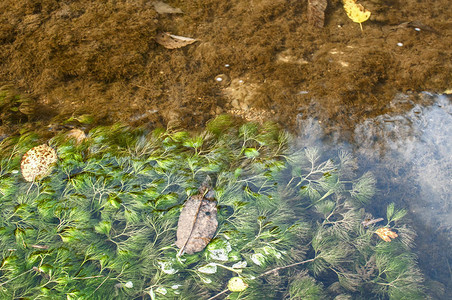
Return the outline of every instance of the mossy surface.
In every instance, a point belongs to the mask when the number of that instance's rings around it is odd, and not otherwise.
[[[207,299],[221,293],[233,299],[269,299],[313,299],[344,296],[400,299],[404,297],[423,299],[422,278],[411,250],[414,233],[400,221],[407,212],[389,205],[385,222],[364,227],[361,222],[370,215],[365,212],[366,205],[372,201],[375,181],[370,174],[355,174],[355,164],[351,155],[341,152],[334,158],[324,158],[317,149],[291,150],[288,146],[289,135],[272,124],[261,126],[249,123],[234,127],[229,117],[220,117],[210,122],[206,131],[197,134],[167,130],[146,131],[118,125],[94,128],[82,143],[60,134],[48,142],[58,152],[59,162],[48,177],[33,183],[26,182],[19,171],[20,157],[30,148],[40,143],[37,137],[29,134],[2,140],[0,178],[1,208],[0,215],[0,294],[2,298],[52,299],[65,297],[69,299],[98,299],[108,297],[112,299]],[[190,255],[177,256],[179,249],[174,245],[178,216],[187,197],[194,194],[208,174],[213,179],[216,199],[218,203],[218,227],[215,237],[203,251]],[[381,240],[374,234],[376,227],[389,226],[400,236],[389,243]],[[239,292],[228,292],[227,287],[229,278],[240,276],[248,288]]]
[[[184,128],[202,128],[208,120],[220,113],[228,112],[255,119],[270,119],[290,128],[296,127],[297,115],[317,117],[326,125],[352,130],[356,122],[402,108],[390,106],[390,102],[397,93],[410,91],[419,92],[427,90],[438,93],[450,88],[452,33],[448,0],[357,1],[372,12],[370,19],[363,24],[363,30],[348,18],[340,0],[328,1],[323,29],[308,25],[308,1],[291,0],[163,1],[182,10],[183,14],[158,14],[151,1],[102,1],[90,0],[68,1],[2,0],[0,6],[0,81],[14,85],[37,105],[34,111],[27,112],[30,119],[43,121],[45,126],[74,116],[94,112],[97,124],[104,125],[120,121],[132,124],[159,126],[177,122]],[[162,31],[199,40],[184,48],[170,50],[158,45],[155,38]],[[214,77],[223,73],[231,80],[218,83]],[[0,130],[13,131],[18,127],[4,126]]]

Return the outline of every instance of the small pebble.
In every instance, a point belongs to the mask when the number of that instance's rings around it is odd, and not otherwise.
[[[396,44],[398,45],[396,46],[402,47],[403,45],[404,44],[400,42]]]
[[[221,84],[222,85],[226,85],[230,83],[230,77],[225,74],[220,74],[216,76],[215,79],[216,82]]]

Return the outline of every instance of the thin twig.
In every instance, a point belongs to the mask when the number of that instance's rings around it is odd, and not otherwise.
[[[109,274],[102,282],[90,295],[93,295],[105,282],[105,281],[109,279]]]
[[[226,289],[217,294],[207,299],[210,300],[214,299],[216,298],[229,291],[227,290],[229,289]]]
[[[275,272],[280,270],[292,267],[314,261],[317,258],[313,258],[300,262],[294,263],[289,265],[278,267],[270,270],[263,273],[257,277],[255,278],[259,278],[264,276]]]
[[[80,277],[74,277],[71,279],[78,280],[83,280],[87,279],[100,278],[105,276],[103,275],[96,275],[96,276]]]

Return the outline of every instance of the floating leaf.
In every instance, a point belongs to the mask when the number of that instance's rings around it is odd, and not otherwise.
[[[308,17],[308,21],[310,25],[321,28],[324,26],[324,13],[327,6],[327,0],[309,0],[308,3],[308,12],[307,10]]]
[[[391,242],[391,239],[398,237],[398,234],[392,231],[390,230],[392,229],[385,227],[384,227],[377,229],[375,233],[382,239],[387,242]]]
[[[217,202],[209,198],[212,193],[209,192],[208,184],[207,182],[211,179],[208,177],[199,190],[199,194],[190,197],[185,203],[179,218],[177,232],[177,237],[176,246],[180,248],[180,251],[178,255],[182,255],[183,253],[192,254],[203,250],[211,240],[215,233],[218,225],[217,216]]]
[[[237,269],[241,269],[246,267],[247,266],[247,262],[245,261],[242,261],[238,262],[232,265],[232,268]]]
[[[163,287],[159,287],[157,288],[156,288],[155,292],[159,293],[163,295],[166,295],[167,293],[167,289]]]
[[[161,1],[156,1],[152,3],[157,13],[162,14],[178,14],[183,13],[181,9],[179,8],[175,8]]]
[[[254,148],[246,148],[244,152],[245,156],[248,158],[257,158],[255,157],[259,156],[259,154],[258,150],[257,150]]]
[[[164,47],[168,49],[174,49],[183,47],[198,41],[195,39],[181,36],[173,35],[169,33],[159,33],[156,37],[156,42]]]
[[[199,277],[205,284],[209,284],[213,282],[212,281],[210,278],[199,275]]]
[[[229,291],[234,292],[241,292],[245,290],[248,286],[249,285],[245,283],[242,278],[238,277],[234,277],[230,279],[228,283],[228,287]]]
[[[213,263],[210,263],[202,267],[198,268],[198,271],[205,274],[215,274],[217,271],[217,264]]]
[[[174,270],[173,264],[169,261],[159,261],[158,264],[159,264],[162,271],[167,274],[174,274],[178,271],[175,269]]]
[[[264,265],[265,261],[265,258],[263,254],[259,253],[256,253],[251,256],[251,260],[257,265],[261,266]]]
[[[207,250],[211,259],[222,261],[228,261],[228,257],[229,251],[230,253],[232,249],[230,244],[229,241],[219,240],[215,240],[215,241],[209,244],[207,248]]]
[[[264,246],[262,249],[265,254],[268,255],[274,256],[275,258],[280,259],[282,257],[281,253],[277,251],[273,248],[269,246]]]
[[[343,0],[343,5],[348,17],[354,22],[359,23],[361,27],[362,31],[362,27],[361,23],[364,22],[370,18],[371,12],[363,7],[361,4],[357,4],[355,0]]]
[[[228,256],[229,257],[229,261],[237,261],[241,259],[242,259],[242,258],[239,252],[235,251],[231,251]]]

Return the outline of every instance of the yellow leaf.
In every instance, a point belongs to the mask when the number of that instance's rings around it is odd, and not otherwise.
[[[363,7],[361,4],[357,4],[355,0],[343,0],[344,11],[345,10],[347,14],[347,15],[353,22],[360,23],[360,27],[362,22],[364,22],[370,18],[371,12]]]
[[[380,238],[387,242],[391,242],[391,239],[398,237],[397,233],[386,227],[382,227],[375,231],[375,232]]]
[[[245,290],[248,286],[240,277],[234,277],[230,279],[228,283],[228,289],[232,292],[240,292]]]

